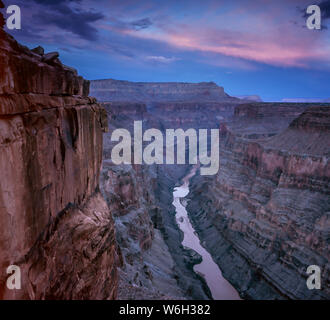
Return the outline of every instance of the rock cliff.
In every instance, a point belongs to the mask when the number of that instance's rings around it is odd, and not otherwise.
[[[122,253],[123,263],[120,269],[118,299],[203,299],[208,298],[203,289],[203,284],[192,271],[192,253],[181,246],[182,237],[176,225],[174,217],[174,209],[171,204],[172,200],[171,190],[178,179],[184,174],[187,167],[183,166],[179,167],[175,166],[165,167],[133,165],[114,165],[111,160],[111,150],[115,143],[111,141],[111,132],[117,128],[125,128],[132,133],[134,120],[143,120],[143,126],[147,128],[152,127],[162,129],[164,125],[157,115],[149,113],[145,104],[139,103],[118,102],[103,104],[107,111],[109,122],[109,133],[104,135],[104,157],[101,178],[101,190],[114,216],[117,238]]]
[[[106,79],[104,80],[97,80],[91,81],[91,94],[101,101],[112,102],[124,101],[135,102],[159,102],[182,101],[218,102],[231,101],[239,101],[239,99],[231,97],[225,93],[223,87],[218,86],[213,82],[189,83],[171,82],[133,82],[110,79]]]
[[[191,188],[191,200],[187,208],[200,236],[222,270],[224,275],[239,291],[243,297],[251,299],[330,299],[329,276],[330,189],[330,167],[329,158],[330,144],[329,125],[330,121],[329,106],[300,106],[300,111],[306,110],[288,125],[287,129],[282,130],[286,119],[282,119],[277,127],[273,117],[274,109],[270,110],[264,105],[239,105],[235,112],[238,119],[229,124],[222,133],[220,157],[220,169],[216,177],[196,177]],[[309,265],[317,265],[321,268],[322,290],[309,290],[306,285],[307,274],[306,270]],[[277,104],[276,119],[286,118],[285,106]],[[274,122],[271,128],[272,134],[267,136],[268,116]],[[288,113],[300,112],[297,106],[291,104]],[[250,122],[252,117],[258,119],[248,126],[243,125]],[[263,134],[251,135],[252,130]]]
[[[170,102],[149,103],[123,102],[104,103],[109,119],[110,132],[118,127],[132,131],[133,120],[143,120],[143,128],[215,128],[219,127],[221,139],[220,170],[216,177],[195,176],[191,189],[191,199],[188,210],[201,239],[221,268],[225,276],[239,291],[244,299],[326,299],[329,291],[309,291],[306,286],[306,267],[311,264],[321,265],[324,288],[328,286],[329,257],[327,240],[329,232],[328,214],[329,210],[329,168],[328,164],[329,142],[328,124],[329,120],[329,105],[261,103],[246,104],[198,102]],[[181,247],[182,235],[175,221],[171,192],[188,170],[190,166],[115,166],[110,162],[112,144],[109,133],[105,138],[102,190],[108,203],[115,215],[117,238],[123,253],[123,268],[120,273],[119,298],[164,299],[171,297],[204,299],[209,296],[204,283],[192,272],[193,260],[185,248]],[[167,265],[156,252],[166,256]]]
[[[120,261],[118,256],[113,222],[111,213],[99,190],[99,179],[102,157],[102,135],[107,129],[106,111],[92,98],[88,97],[89,83],[79,76],[74,69],[62,65],[56,53],[44,54],[41,49],[31,51],[18,43],[1,29],[0,34],[0,171],[0,299],[112,299],[116,297],[117,287],[117,265]],[[6,270],[9,265],[18,265],[22,270],[22,288],[18,290],[9,290],[6,285],[7,274]]]

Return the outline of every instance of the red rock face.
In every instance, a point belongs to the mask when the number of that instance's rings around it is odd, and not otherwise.
[[[103,132],[107,130],[106,111],[96,103],[95,99],[88,97],[88,83],[71,68],[63,66],[59,60],[36,54],[21,46],[12,38],[0,30],[0,173],[0,298],[5,299],[23,298],[28,299],[112,299],[116,297],[117,283],[116,263],[118,259],[112,217],[110,211],[99,192],[99,179],[102,157]],[[9,290],[6,285],[6,268],[12,264],[20,266],[22,270],[22,290]]]

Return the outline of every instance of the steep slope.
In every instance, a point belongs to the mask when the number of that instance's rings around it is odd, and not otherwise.
[[[164,171],[165,167],[133,165],[114,165],[111,160],[111,151],[116,142],[111,141],[111,133],[117,128],[125,128],[132,133],[134,120],[143,120],[143,124],[146,128],[153,127],[162,128],[161,121],[148,112],[146,104],[121,102],[119,103],[103,103],[107,111],[109,122],[109,133],[104,135],[104,153],[103,168],[101,176],[101,190],[114,216],[118,244],[122,250],[123,264],[120,270],[118,299],[192,299],[206,299],[203,284],[191,269],[194,259],[191,251],[184,249],[181,245],[181,235],[175,223],[174,214],[171,203],[172,199],[171,189],[175,183],[186,171],[187,167],[172,166]],[[170,177],[169,171],[173,171]]]
[[[260,266],[267,263],[272,264],[275,260],[267,260],[270,251],[253,252],[263,245],[269,245],[261,238],[267,236],[268,228],[264,222],[249,226],[254,234],[256,244],[248,239],[238,240],[236,233],[232,233],[224,240],[223,233],[227,236],[231,227],[238,228],[241,223],[247,223],[256,215],[255,211],[269,200],[278,180],[280,173],[277,163],[279,157],[283,158],[280,163],[289,161],[285,151],[278,147],[277,142],[288,143],[288,151],[300,141],[301,149],[309,141],[320,141],[319,148],[326,147],[328,142],[326,134],[306,133],[304,129],[293,134],[295,121],[288,129],[288,124],[312,105],[308,104],[286,104],[268,103],[241,105],[230,103],[158,102],[151,105],[135,102],[114,102],[103,104],[108,112],[110,131],[105,137],[102,189],[109,204],[115,214],[117,238],[123,252],[124,266],[121,276],[120,298],[153,298],[181,297],[188,298],[207,298],[207,289],[202,281],[198,280],[192,271],[193,264],[197,262],[193,252],[189,252],[181,246],[182,236],[174,218],[172,191],[189,169],[189,165],[157,166],[114,166],[111,162],[111,149],[115,143],[110,140],[111,132],[117,128],[124,128],[132,132],[134,120],[143,120],[143,128],[157,128],[161,130],[168,128],[218,128],[220,122],[221,146],[221,167],[218,177],[204,177],[196,176],[191,190],[192,201],[188,209],[202,238],[206,241],[206,245],[223,270],[225,275],[240,291],[243,297],[256,299],[291,298],[305,297],[300,293],[295,294],[296,284],[300,281],[294,269],[289,275],[286,268],[280,276],[281,281],[276,278],[273,271],[268,275],[259,276]],[[299,207],[294,202],[280,204],[280,210],[307,211],[311,207],[303,201]],[[222,203],[234,212],[229,228],[219,214]],[[314,201],[321,211],[328,197],[316,194]],[[171,268],[167,268],[154,253],[162,251]],[[311,226],[311,222],[295,217],[295,224],[303,223],[308,230]],[[314,258],[310,254],[310,259],[321,264],[325,261],[322,252],[319,258],[317,253]],[[292,197],[289,192],[280,196],[281,202]],[[309,251],[307,245],[299,250],[299,256]],[[287,232],[283,226],[279,226],[275,232]],[[279,237],[275,242],[274,247],[282,243],[283,239]],[[323,240],[326,239],[326,227],[322,227]],[[309,139],[299,139],[306,134],[312,134]],[[169,279],[168,286],[163,285],[164,279]],[[292,161],[290,167],[299,169]],[[262,161],[266,161],[268,167],[261,165]],[[150,254],[155,255],[149,261]],[[325,113],[321,118],[328,118]],[[252,262],[250,255],[256,259]],[[308,165],[302,162],[303,168]],[[324,182],[321,188],[326,189]],[[306,192],[299,196],[304,197]],[[241,256],[247,259],[248,264]]]
[[[329,153],[330,149],[329,122],[329,106],[311,106],[289,125],[288,129],[281,132],[284,118],[277,128],[273,124],[272,133],[267,139],[265,122],[268,114],[273,111],[268,110],[263,114],[264,107],[252,106],[239,106],[236,115],[246,114],[244,119],[236,119],[222,134],[220,157],[220,170],[216,177],[196,177],[193,183],[191,197],[188,209],[200,236],[227,278],[240,292],[243,297],[254,299],[330,299],[329,276],[330,190],[330,172]],[[309,265],[317,265],[321,268],[322,290],[309,290],[306,285],[307,274],[306,270]],[[260,115],[259,119],[248,126],[243,126],[251,120],[251,110]],[[264,134],[251,136],[253,129]]]
[[[0,170],[0,299],[112,299],[116,297],[117,287],[117,270],[118,258],[112,216],[107,205],[99,192],[99,179],[102,157],[102,136],[107,127],[105,110],[92,98],[88,97],[89,83],[77,75],[76,71],[61,64],[56,53],[39,55],[20,45],[1,29],[0,36]],[[22,270],[22,288],[18,290],[9,290],[6,285],[7,274],[6,270],[9,265],[18,265]]]

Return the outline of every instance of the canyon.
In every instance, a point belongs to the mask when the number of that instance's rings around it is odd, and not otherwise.
[[[186,100],[164,102],[136,101],[128,93],[125,101],[101,102],[108,112],[110,131],[118,127],[127,128],[132,131],[134,120],[141,120],[146,128],[157,128],[164,131],[168,128],[218,128],[220,135],[220,170],[215,176],[203,176],[196,174],[192,179],[186,207],[190,219],[204,248],[211,254],[213,259],[218,265],[223,275],[244,299],[329,299],[329,196],[329,153],[330,149],[329,130],[329,104],[248,102],[244,100],[206,102]],[[182,245],[184,235],[174,218],[171,190],[181,185],[191,166],[183,165],[154,166],[142,166],[154,179],[152,203],[158,208],[150,216],[155,230],[161,234],[177,268],[175,277],[181,279],[178,284],[187,299],[196,298],[196,282],[188,289],[182,279],[185,271],[185,277],[197,279],[192,266],[201,263],[201,257],[195,252],[190,253],[194,259],[182,259],[182,254],[192,250]],[[308,265],[318,264],[322,271],[322,290],[309,290],[306,285]],[[111,141],[106,137],[104,159],[110,159]],[[210,293],[204,279],[199,279],[199,286],[210,298]],[[149,183],[144,187],[149,189]]]
[[[200,240],[196,234],[195,230],[192,226],[186,208],[187,203],[184,198],[189,194],[189,181],[196,173],[197,169],[197,165],[192,168],[190,173],[181,180],[184,182],[182,186],[174,188],[173,197],[173,205],[176,211],[176,220],[179,227],[183,233],[183,239],[182,244],[185,248],[189,248],[198,253],[201,257],[201,261],[194,266],[194,271],[202,277],[206,282],[211,292],[212,298],[218,300],[240,300],[238,293],[222,275],[221,271],[218,266],[213,260],[210,254],[202,245]]]
[[[219,293],[239,299],[329,299],[330,169],[330,109],[327,103],[265,103],[230,97],[223,88],[212,82],[192,83],[137,83],[112,79],[88,81],[79,76],[76,70],[63,64],[56,52],[47,53],[40,47],[30,50],[3,31],[4,20],[0,13],[0,170],[0,299],[92,299],[100,300],[123,299],[133,300],[150,299],[216,299],[214,287],[220,286]],[[220,169],[215,175],[203,176],[188,163],[159,165],[115,164],[110,157],[116,142],[110,138],[116,129],[125,128],[133,137],[135,121],[141,121],[145,129],[155,128],[164,134],[167,129],[218,129]],[[21,290],[10,290],[6,284],[7,268],[10,264],[18,266],[23,274]],[[312,264],[320,266],[322,273],[321,290],[308,290],[306,268]],[[206,275],[197,270],[202,261],[215,270]],[[212,272],[220,272],[222,280],[211,286]],[[188,247],[184,241],[189,230],[195,244]],[[189,219],[188,232],[180,228],[181,219]],[[184,216],[176,216],[178,209]],[[184,195],[176,193],[183,189]]]
[[[216,178],[196,177],[191,188],[191,196],[187,209],[198,233],[225,276],[240,293],[243,298],[250,299],[329,299],[329,238],[330,224],[329,215],[330,209],[329,170],[330,134],[329,130],[330,118],[330,106],[311,106],[304,110],[299,116],[289,123],[288,127],[282,131],[266,124],[272,119],[274,123],[272,114],[262,112],[265,106],[253,105],[254,113],[250,113],[250,107],[239,106],[235,113],[239,118],[243,115],[244,120],[249,122],[250,126],[242,127],[240,118],[232,122],[223,133],[220,150],[220,169]],[[306,272],[308,265],[317,265],[321,268],[322,290],[309,290],[306,285],[307,276]],[[251,123],[257,129],[255,134],[251,134]],[[256,117],[262,113],[264,118]],[[281,114],[276,109],[276,116]],[[284,119],[280,124],[281,128],[284,123]]]

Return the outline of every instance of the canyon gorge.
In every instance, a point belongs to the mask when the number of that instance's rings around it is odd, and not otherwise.
[[[201,300],[217,298],[208,282],[214,277],[214,286],[224,286],[224,299],[330,299],[330,243],[330,105],[325,103],[268,103],[230,97],[223,88],[212,82],[192,83],[156,83],[120,81],[111,79],[88,81],[79,76],[76,70],[61,63],[58,53],[45,53],[41,47],[31,50],[17,42],[2,29],[4,22],[0,14],[0,230],[0,299],[128,299]],[[198,168],[188,164],[161,165],[113,164],[110,153],[116,143],[110,139],[114,129],[123,128],[132,133],[134,121],[142,121],[145,129],[156,128],[163,132],[168,128],[218,129],[220,136],[220,167],[217,175],[201,176]],[[306,285],[308,265],[318,265],[321,269],[322,289],[310,291]],[[22,273],[22,288],[18,290],[7,289],[8,265],[18,265]],[[179,223],[185,220],[200,250],[185,245],[186,230]],[[209,263],[222,277],[196,270],[203,260],[209,259]],[[189,187],[182,196],[174,193]],[[184,217],[176,216],[179,209]]]
[[[169,128],[220,128],[220,170],[216,176],[203,176],[196,174],[191,180],[187,204],[188,214],[202,244],[211,254],[224,276],[235,288],[243,299],[329,299],[329,210],[330,206],[329,189],[329,162],[330,142],[329,129],[330,121],[328,104],[288,103],[266,103],[237,100],[222,101],[218,98],[213,101],[184,101],[184,93],[180,101],[155,101],[135,102],[135,93],[129,102],[122,101],[101,102],[108,112],[110,131],[119,126],[133,131],[133,120],[143,120],[144,127],[164,129]],[[157,208],[150,216],[153,223],[153,230],[161,233],[177,267],[177,275],[181,280],[178,284],[185,294],[193,292],[192,298],[198,298],[195,285],[188,290],[182,282],[183,276],[181,272],[201,263],[201,257],[195,256],[195,261],[187,260],[181,265],[182,253],[190,249],[181,246],[184,236],[174,219],[171,190],[182,184],[182,180],[192,167],[185,165],[161,166],[142,166],[154,180],[152,202]],[[322,271],[322,290],[309,290],[306,285],[308,265],[319,265]],[[104,159],[110,159],[111,142],[109,136],[105,140],[105,150]],[[110,94],[118,90],[111,79]],[[177,91],[182,91],[182,84],[170,85]],[[133,187],[126,186],[126,190],[133,194]],[[123,203],[131,196],[121,197]],[[98,90],[92,90],[92,94],[97,96]],[[208,88],[202,83],[203,93]],[[132,166],[132,170],[136,172],[141,170]],[[143,186],[149,189],[150,182]],[[203,288],[210,298],[211,293]],[[119,193],[112,191],[112,197]],[[103,97],[107,94],[104,86]]]

